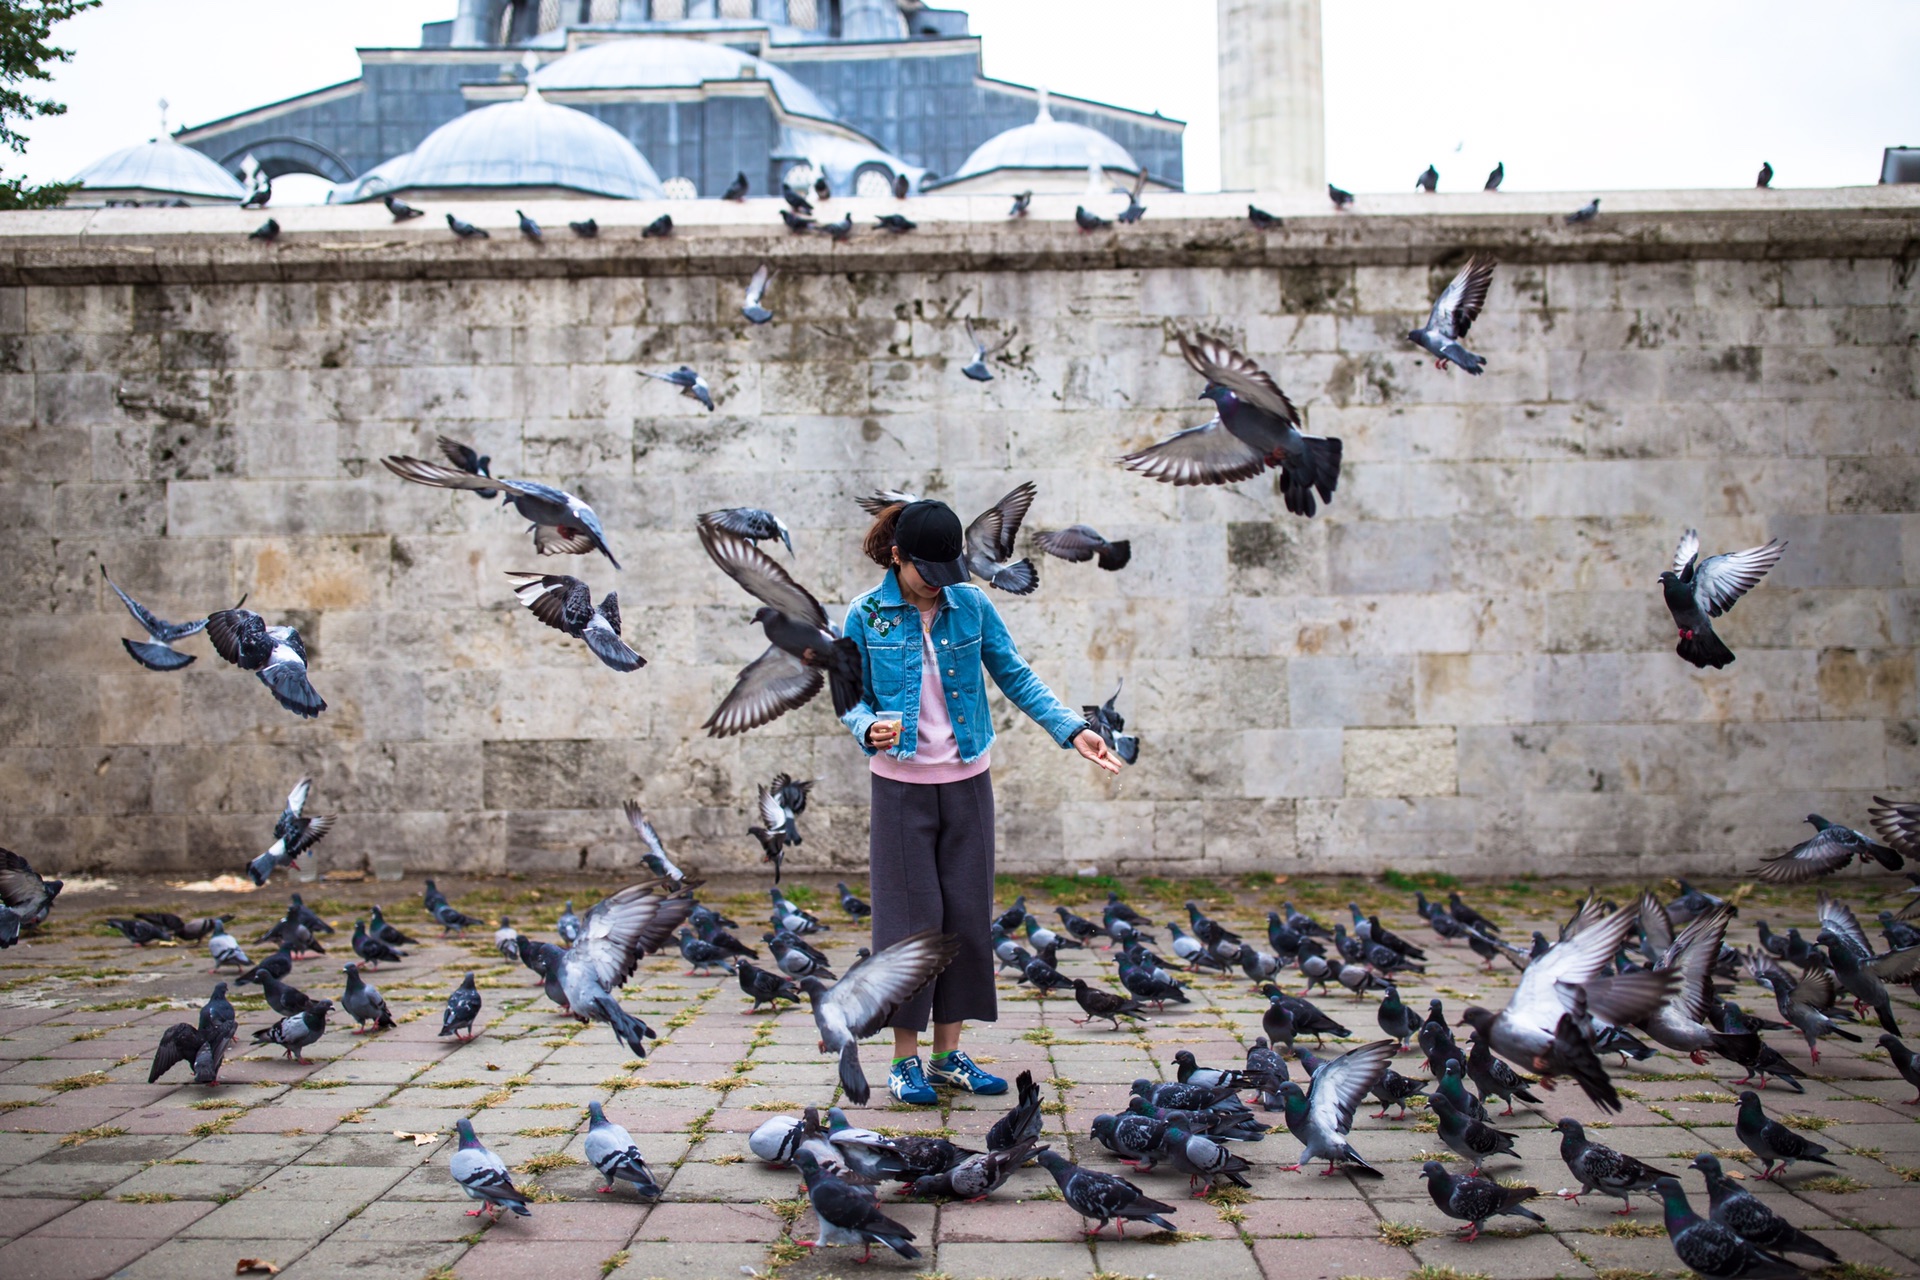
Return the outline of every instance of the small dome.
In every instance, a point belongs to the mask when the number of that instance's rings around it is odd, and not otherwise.
[[[246,198],[246,188],[215,161],[201,152],[165,136],[116,151],[86,167],[71,179],[85,190],[104,192],[137,192],[238,201]]]
[[[642,37],[593,44],[543,66],[532,76],[532,83],[540,90],[590,90],[674,87],[695,88],[707,81],[759,78],[771,83],[782,105],[791,113],[828,120],[837,118],[829,107],[791,74],[753,55],[719,44],[673,37]]]
[[[1054,119],[1043,98],[1036,121],[1001,132],[979,146],[948,181],[956,182],[1000,169],[1086,171],[1090,164],[1098,164],[1103,170],[1139,173],[1138,163],[1122,145],[1104,133],[1087,126]]]
[[[627,199],[663,198],[662,182],[644,156],[619,132],[584,112],[546,102],[533,90],[523,99],[472,110],[432,131],[401,165],[390,164],[398,171],[386,176],[386,191],[409,189],[553,187]],[[382,194],[363,183],[360,198]]]

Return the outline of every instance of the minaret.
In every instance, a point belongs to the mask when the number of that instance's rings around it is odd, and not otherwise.
[[[1222,189],[1303,193],[1319,191],[1326,183],[1320,0],[1217,0]]]

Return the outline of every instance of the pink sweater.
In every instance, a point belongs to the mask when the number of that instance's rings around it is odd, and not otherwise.
[[[990,750],[967,764],[961,761],[939,672],[939,662],[931,640],[931,629],[937,610],[920,610],[923,650],[916,747],[913,757],[900,759],[888,752],[878,752],[870,758],[870,769],[875,775],[895,781],[920,784],[952,783],[980,775],[990,769]]]

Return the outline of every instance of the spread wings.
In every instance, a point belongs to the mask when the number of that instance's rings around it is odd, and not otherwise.
[[[897,1009],[950,964],[960,948],[958,937],[931,930],[906,937],[856,964],[820,998],[839,1010],[853,1038],[860,1039],[876,1033]]]
[[[1485,302],[1496,260],[1475,255],[1452,280],[1433,305],[1428,322],[1428,328],[1445,336],[1457,339],[1465,337]]]
[[[1301,423],[1298,412],[1270,375],[1249,358],[1217,337],[1198,333],[1190,342],[1183,334],[1177,340],[1181,353],[1189,365],[1209,382],[1229,389],[1241,400],[1296,427]]]
[[[594,978],[603,990],[613,991],[629,979],[641,955],[659,948],[686,919],[692,908],[691,886],[657,881],[628,886],[600,902],[581,917],[581,934],[567,955],[569,964],[587,964]]]
[[[824,610],[815,597],[796,581],[775,561],[750,541],[703,518],[697,524],[703,545],[714,562],[749,593],[790,618],[811,623],[827,633],[832,630]]]
[[[965,541],[969,551],[977,551],[997,563],[1012,556],[1019,528],[1037,494],[1037,489],[1032,481],[1023,482],[978,516],[966,529]]]

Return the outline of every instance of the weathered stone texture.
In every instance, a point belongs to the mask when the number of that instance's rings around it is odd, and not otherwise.
[[[627,869],[637,858],[618,803],[641,795],[683,866],[744,870],[759,856],[745,829],[752,788],[777,770],[818,778],[799,861],[857,865],[865,842],[865,763],[821,704],[739,740],[709,741],[698,726],[760,644],[749,600],[708,564],[690,530],[696,513],[729,504],[772,506],[794,529],[797,574],[835,610],[877,577],[858,552],[857,493],[902,484],[975,511],[1024,478],[1040,485],[1030,529],[1085,521],[1135,546],[1123,573],[1042,560],[1038,595],[996,598],[1026,657],[1070,703],[1096,702],[1127,678],[1120,705],[1145,742],[1139,767],[1109,781],[997,705],[1001,858],[1009,869],[1309,869],[1316,863],[1603,875],[1741,867],[1790,841],[1810,807],[1861,822],[1867,797],[1920,783],[1920,415],[1915,414],[1920,284],[1885,236],[1740,202],[1663,225],[1651,213],[1582,238],[1505,212],[1293,219],[1286,254],[1224,228],[1228,198],[1168,197],[1125,254],[1056,227],[1009,247],[968,221],[841,250],[699,219],[650,267],[614,229],[593,245],[450,247],[410,231],[361,255],[237,250],[204,210],[77,244],[62,213],[6,221],[0,279],[0,527],[11,594],[0,624],[0,841],[56,868],[231,869],[262,846],[287,785],[313,773],[315,808],[341,819],[323,852],[337,865],[396,856],[415,869]],[[1311,522],[1285,514],[1270,476],[1227,489],[1172,489],[1121,471],[1113,457],[1205,416],[1172,335],[1201,327],[1241,340],[1346,457],[1338,494]],[[130,665],[116,639],[136,631],[100,578],[101,566],[165,618],[187,618],[238,599],[302,629],[329,712],[301,723],[194,639],[195,666],[163,676]],[[432,454],[439,432],[474,442],[500,473],[564,484],[596,505],[625,564],[538,561],[516,517],[471,497],[403,485],[378,465],[385,453]],[[1787,538],[1787,558],[1719,627],[1741,659],[1720,673],[1681,664],[1654,580],[1687,524],[1715,551]],[[616,676],[514,604],[501,573],[536,566],[618,589],[644,671]],[[1474,339],[1487,375],[1436,372],[1403,338],[1469,248],[1492,237],[1504,261]],[[1021,330],[992,384],[964,381],[962,315]],[[761,255],[781,258],[773,326],[738,321],[739,281]],[[712,416],[635,371],[687,362],[705,371],[721,404]]]

